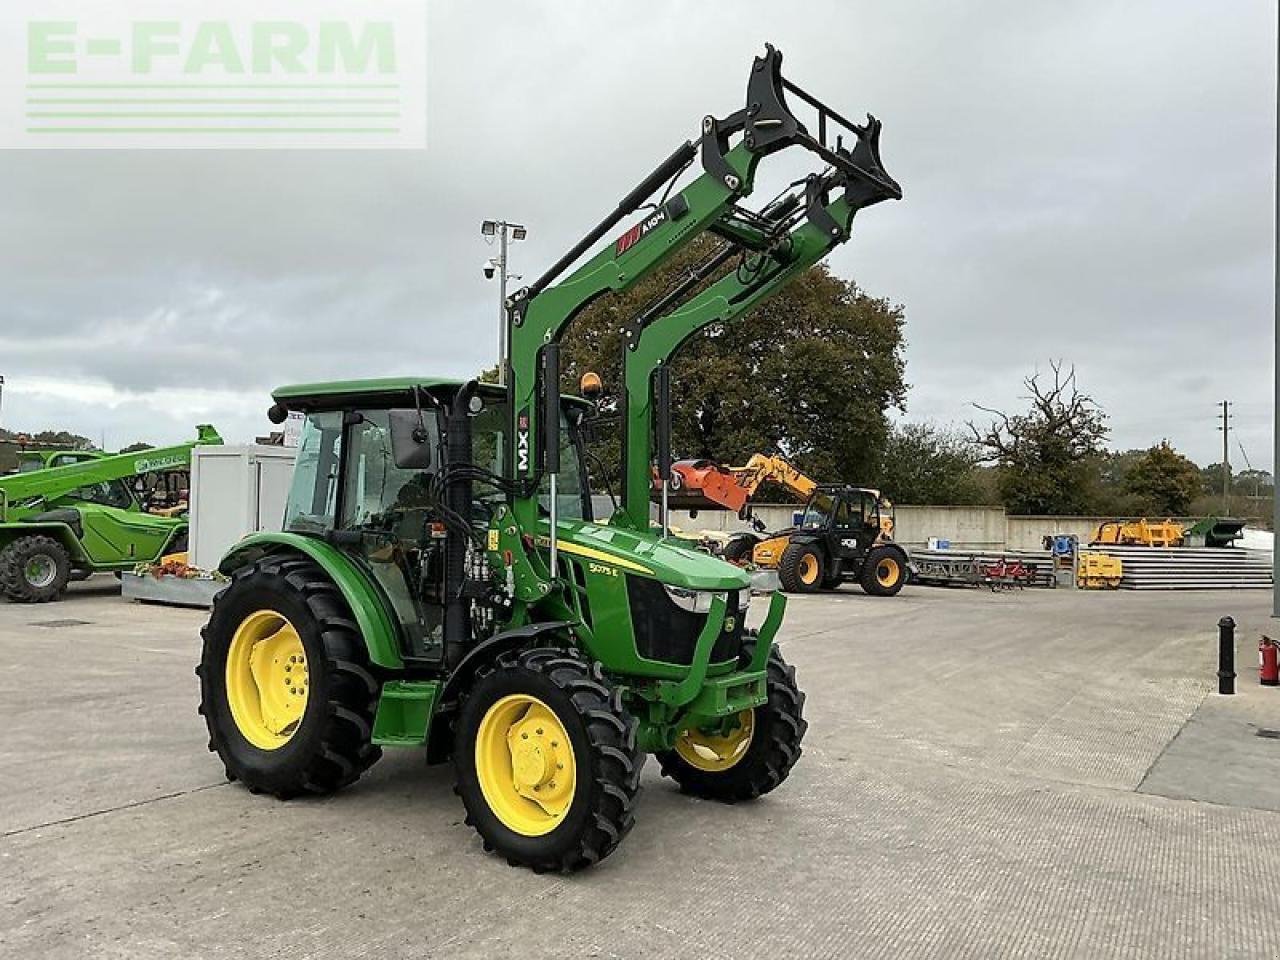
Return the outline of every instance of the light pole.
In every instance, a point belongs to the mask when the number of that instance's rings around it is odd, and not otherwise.
[[[497,258],[491,258],[486,264],[484,270],[486,278],[492,279],[496,271],[499,278],[500,295],[499,301],[498,350],[497,376],[499,385],[505,383],[506,348],[507,342],[507,315],[508,247],[509,241],[522,241],[528,236],[525,226],[502,221],[486,220],[482,222],[482,235],[486,237],[498,237],[499,251]]]

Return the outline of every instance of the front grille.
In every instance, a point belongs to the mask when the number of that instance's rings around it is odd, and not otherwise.
[[[707,615],[689,612],[675,605],[668,596],[662,584],[654,579],[627,576],[627,585],[630,610],[637,651],[641,657],[651,660],[686,666],[691,665],[698,636],[706,622]],[[722,631],[712,649],[711,663],[720,663],[736,659],[740,650],[743,626],[738,610],[738,593],[730,590],[727,600],[726,630]]]

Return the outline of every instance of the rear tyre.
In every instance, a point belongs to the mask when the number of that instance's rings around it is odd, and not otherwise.
[[[24,603],[43,603],[57,599],[66,589],[72,573],[68,551],[57,541],[44,535],[31,535],[15,540],[0,551],[0,588],[10,601]]]
[[[527,866],[538,872],[579,870],[607,857],[631,829],[644,754],[636,746],[636,720],[624,708],[620,692],[611,687],[600,666],[573,649],[543,648],[503,654],[490,666],[481,669],[459,712],[454,753],[457,791],[465,806],[467,823],[479,833],[486,849],[498,852],[513,866]]]
[[[826,575],[826,563],[821,551],[813,545],[805,543],[798,544],[792,543],[785,548],[779,564],[779,579],[783,590],[788,592],[807,593],[815,592],[821,589]]]
[[[787,664],[776,646],[771,650],[767,666],[767,703],[738,715],[736,724],[728,733],[688,730],[681,733],[674,750],[659,752],[657,756],[663,775],[672,778],[686,794],[728,803],[752,800],[772,791],[786,779],[802,752],[801,743],[808,726],[802,715],[805,697],[797,686],[794,668]],[[755,644],[748,637],[744,642],[743,658],[749,658]]]
[[[883,546],[872,549],[865,561],[859,577],[860,584],[866,593],[873,596],[894,596],[900,591],[905,583],[907,574],[906,558],[900,550]]]
[[[327,794],[353,782],[382,755],[370,741],[379,690],[363,643],[340,591],[314,562],[297,556],[268,556],[236,572],[230,585],[216,597],[209,623],[202,629],[203,653],[197,672],[201,685],[201,712],[210,734],[209,749],[219,754],[229,780],[242,780],[252,792],[269,792],[284,800],[302,794]]]

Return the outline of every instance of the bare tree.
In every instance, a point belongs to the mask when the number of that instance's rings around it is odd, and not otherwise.
[[[1024,380],[1029,410],[1014,415],[976,403],[972,406],[994,418],[984,426],[968,422],[975,443],[982,449],[984,462],[995,463],[1000,469],[1001,492],[1007,507],[1015,512],[1059,514],[1086,510],[1094,491],[1090,488],[1108,431],[1105,414],[1091,396],[1079,390],[1074,366],[1066,367],[1062,361],[1050,361],[1051,379],[1037,371]]]

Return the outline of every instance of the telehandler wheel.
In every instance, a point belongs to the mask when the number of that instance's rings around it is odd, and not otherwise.
[[[269,792],[284,800],[300,794],[326,794],[353,782],[382,755],[370,741],[379,688],[368,661],[365,647],[340,592],[316,564],[298,556],[268,556],[236,572],[230,584],[215,600],[210,620],[202,630],[203,650],[199,668],[202,699],[199,712],[205,716],[210,738],[208,748],[220,755],[229,780],[242,780],[251,792]]]
[[[729,540],[725,545],[722,551],[722,558],[728,562],[738,565],[743,565],[751,561],[753,548],[757,542],[755,538],[748,536],[738,536]]]
[[[0,553],[0,588],[10,601],[25,603],[41,603],[55,600],[66,590],[71,574],[70,555],[59,542],[47,536],[33,535],[22,537],[8,544]]]
[[[480,834],[486,850],[495,850],[514,866],[527,866],[537,872],[577,870],[602,860],[612,852],[634,824],[632,812],[645,755],[636,748],[636,723],[598,665],[574,649],[541,648],[503,654],[492,664],[481,668],[462,706],[457,720],[454,759],[458,792],[467,811],[466,822]]]
[[[899,550],[882,546],[873,549],[868,555],[860,572],[859,581],[864,591],[871,596],[895,596],[902,588],[907,578],[907,567],[905,558]]]
[[[767,703],[740,714],[731,732],[691,730],[681,733],[674,750],[657,753],[662,774],[675,780],[683,793],[729,803],[754,799],[773,790],[785,780],[802,752],[801,742],[809,724],[803,718],[804,695],[797,686],[794,668],[787,664],[776,646],[771,650],[767,666]],[[749,660],[754,648],[754,637],[744,637],[743,662]]]
[[[785,548],[778,566],[780,584],[785,592],[811,593],[821,589],[826,572],[826,563],[821,551],[814,544],[800,543],[792,543]]]

